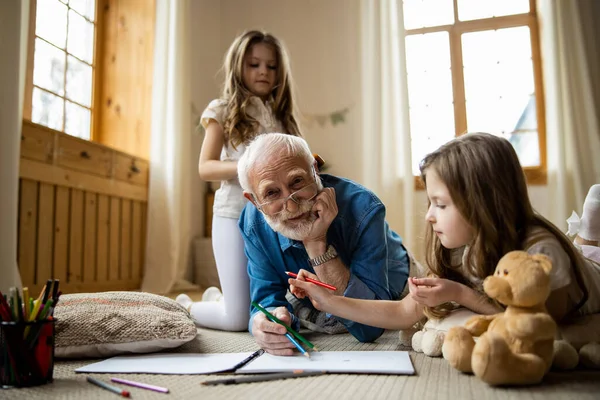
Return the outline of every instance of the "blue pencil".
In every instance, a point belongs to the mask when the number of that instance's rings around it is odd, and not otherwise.
[[[285,335],[295,346],[302,354],[308,358],[310,358],[310,356],[308,352],[299,344],[289,332],[288,331]]]

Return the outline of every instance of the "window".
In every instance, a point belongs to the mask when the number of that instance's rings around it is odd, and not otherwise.
[[[33,63],[29,70],[24,115],[33,122],[85,139],[91,139],[92,116],[94,111],[92,98],[95,63],[96,4],[96,0],[32,0],[30,14],[30,59]]]
[[[537,19],[534,0],[403,0],[410,123],[414,174],[419,175],[418,164],[423,157],[454,137],[468,132],[483,131],[505,137],[513,144],[530,183],[545,184],[546,174],[544,117]]]

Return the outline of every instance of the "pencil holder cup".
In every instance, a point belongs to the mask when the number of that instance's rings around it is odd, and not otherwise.
[[[0,322],[0,384],[2,388],[34,386],[52,382],[53,378],[54,358],[55,319],[28,322]]]

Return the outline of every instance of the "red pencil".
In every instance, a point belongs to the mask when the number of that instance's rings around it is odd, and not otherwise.
[[[320,281],[309,278],[303,278],[307,281],[313,283],[317,285],[334,291],[338,289],[337,288],[331,285],[324,283]],[[286,272],[287,275],[293,278],[297,278],[297,274],[287,271]]]

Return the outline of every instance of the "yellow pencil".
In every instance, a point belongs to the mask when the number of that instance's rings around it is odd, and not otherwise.
[[[34,300],[34,306],[33,311],[32,311],[30,316],[29,321],[34,321],[36,318],[41,306],[41,301],[39,300]]]
[[[28,319],[30,313],[29,304],[29,292],[28,287],[24,287],[23,290],[23,300],[22,298],[25,313],[24,316],[25,320],[29,320]]]

